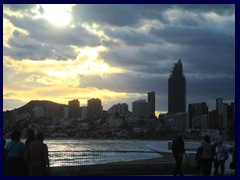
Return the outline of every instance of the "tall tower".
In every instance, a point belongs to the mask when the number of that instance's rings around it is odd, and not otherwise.
[[[150,118],[154,118],[155,116],[155,92],[154,91],[152,92],[148,92],[148,98],[149,108],[149,112]]]
[[[186,112],[186,80],[183,74],[183,66],[181,60],[177,60],[179,61],[175,64],[168,80],[168,113],[175,113],[182,112]]]

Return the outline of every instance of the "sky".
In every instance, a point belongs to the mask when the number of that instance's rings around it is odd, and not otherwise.
[[[32,100],[47,100],[68,105],[69,100],[78,99],[81,106],[87,105],[87,99],[96,98],[101,99],[103,107],[106,110],[116,103],[128,103],[130,110],[133,101],[141,99],[147,99],[147,92],[155,91],[156,99],[156,112],[166,112],[168,108],[168,79],[174,65],[181,58],[187,86],[187,104],[206,102],[211,110],[215,109],[216,98],[222,97],[224,102],[233,102],[235,98],[235,6],[230,4],[191,4],[102,4],[79,4],[75,5],[59,4],[4,4],[3,9],[3,111],[20,107]]]

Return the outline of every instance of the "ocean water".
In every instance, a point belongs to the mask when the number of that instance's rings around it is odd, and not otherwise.
[[[132,140],[89,140],[67,139],[53,139],[44,141],[48,146],[49,152],[50,166],[76,166],[81,165],[102,164],[107,163],[129,161],[141,159],[159,158],[163,156],[162,155],[151,150],[148,145],[152,143],[158,143],[159,141]]]

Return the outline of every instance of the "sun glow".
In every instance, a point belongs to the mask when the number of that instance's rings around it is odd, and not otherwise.
[[[46,19],[50,22],[56,25],[61,26],[65,26],[69,24],[70,24],[71,20],[71,16],[72,6],[74,5],[60,4],[43,4],[41,5],[44,11],[43,16]]]

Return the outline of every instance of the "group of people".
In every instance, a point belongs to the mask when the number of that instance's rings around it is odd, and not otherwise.
[[[35,138],[34,130],[30,128],[26,130],[26,139],[25,143],[21,142],[20,139],[21,135],[21,131],[20,130],[16,130],[12,131],[11,136],[11,140],[7,144],[5,138],[4,141],[4,175],[9,176],[28,176],[26,175],[35,176],[41,176],[48,175],[49,171],[49,167],[48,149],[47,145],[43,142],[44,138],[44,134],[42,132],[38,132]]]
[[[225,162],[228,158],[228,151],[225,145],[223,145],[223,141],[221,140],[218,141],[213,144],[211,144],[210,138],[208,135],[204,136],[204,141],[201,146],[197,149],[196,156],[196,170],[200,172],[202,175],[206,176],[210,176],[211,174],[212,164],[214,164],[214,175],[224,175],[225,173]],[[185,153],[184,141],[182,135],[179,135],[173,142],[172,146],[172,150],[174,158],[176,163],[175,168],[173,174],[176,175],[183,175],[182,168],[182,164]],[[219,171],[219,166],[220,168],[220,174]]]

